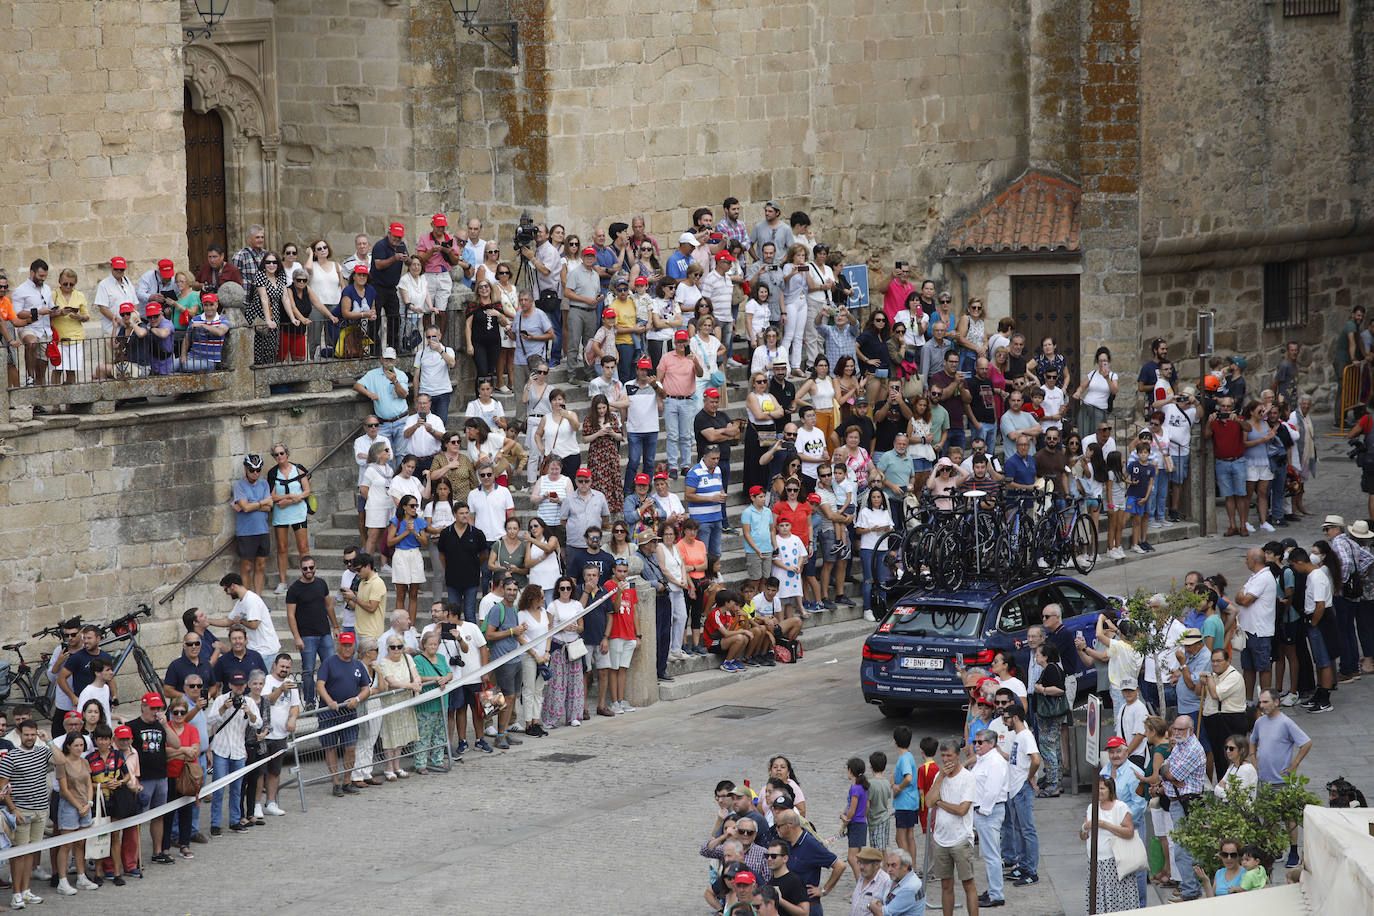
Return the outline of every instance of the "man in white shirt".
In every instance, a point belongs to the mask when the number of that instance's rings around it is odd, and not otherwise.
[[[1241,657],[1241,666],[1245,684],[1245,697],[1247,705],[1252,702],[1257,673],[1261,689],[1268,689],[1271,685],[1271,646],[1274,633],[1277,591],[1275,578],[1264,561],[1262,549],[1253,546],[1247,551],[1246,564],[1252,574],[1233,599],[1240,607],[1237,624],[1245,632],[1246,644]]]
[[[433,412],[430,395],[420,394],[416,397],[416,410],[403,420],[404,452],[417,458],[416,475],[422,474],[428,471],[436,454],[440,449],[444,438],[445,428],[443,419]]]
[[[52,290],[46,283],[49,265],[41,259],[36,259],[30,265],[29,278],[12,290],[11,299],[15,313],[28,312],[29,323],[20,329],[19,336],[25,348],[25,364],[29,369],[28,385],[46,385],[47,362],[43,346],[52,336],[50,317],[55,308]]]
[[[602,304],[605,298],[601,290],[600,276],[595,272],[597,251],[593,246],[587,246],[580,253],[580,262],[568,268],[563,294],[563,348],[565,363],[571,377],[576,377],[579,372],[585,371],[584,348],[589,338],[596,333]]]
[[[117,256],[110,259],[110,274],[101,280],[94,295],[94,303],[100,313],[101,327],[103,336],[113,336],[119,322],[118,309],[121,304],[135,301],[135,286],[127,277],[127,262],[125,258]]]
[[[1054,369],[1046,369],[1044,377],[1045,381],[1041,387],[1044,397],[1041,405],[1044,415],[1041,421],[1041,426],[1045,429],[1053,428],[1062,430],[1063,421],[1068,405],[1068,396],[1061,384],[1058,371]]]
[[[417,393],[430,398],[434,415],[447,425],[453,388],[450,372],[456,365],[455,351],[442,343],[442,329],[430,326],[424,330],[424,341],[415,354],[415,365],[418,370]]]
[[[1168,519],[1173,522],[1181,521],[1179,505],[1183,488],[1188,478],[1191,437],[1193,427],[1197,420],[1196,389],[1187,385],[1179,394],[1175,401],[1170,402],[1163,407],[1165,432],[1168,442],[1168,452],[1174,468],[1169,474]]]
[[[1104,420],[1095,432],[1083,436],[1081,442],[1084,453],[1086,453],[1090,444],[1099,443],[1103,457],[1118,450],[1117,444],[1111,432],[1111,425]]]
[[[257,652],[265,659],[274,657],[280,651],[281,643],[275,631],[270,612],[259,595],[247,589],[239,575],[232,572],[221,579],[220,586],[236,602],[229,616],[230,622],[243,624],[247,631],[247,648]]]
[[[266,739],[266,749],[269,754],[286,748],[289,740],[295,733],[298,717],[302,708],[301,693],[291,673],[291,656],[284,653],[278,655],[273,663],[273,668],[264,681],[263,695],[270,704],[269,730]],[[282,757],[278,758],[266,765],[264,785],[267,802],[265,806],[255,806],[255,817],[261,816],[260,812],[275,816],[284,816],[286,812],[279,805],[277,799],[279,789]]]
[[[1140,697],[1137,678],[1131,677],[1122,677],[1119,688],[1124,702],[1116,712],[1116,721],[1117,735],[1127,742],[1127,754],[1134,762],[1143,767],[1148,748],[1145,742],[1145,720],[1149,714],[1149,709]]]
[[[964,887],[967,913],[977,912],[978,896],[973,872],[974,852],[973,808],[975,795],[975,782],[973,773],[963,767],[959,760],[959,744],[950,738],[940,741],[938,754],[940,771],[925,796],[934,847],[934,861],[931,877],[941,881],[942,908],[944,916],[952,916],[954,909],[954,879],[956,875]]]
[[[409,613],[405,609],[397,608],[390,614],[390,629],[378,640],[380,645],[386,646],[385,640],[390,636],[399,636],[404,643],[404,653],[413,656],[419,654],[419,635],[411,625]]]
[[[110,697],[110,684],[115,679],[113,665],[103,658],[96,658],[90,662],[90,670],[95,679],[81,691],[75,709],[82,712],[89,700],[94,699],[98,701],[105,712],[106,720],[112,727],[116,724],[111,710]]]
[[[725,343],[727,360],[733,355],[734,319],[732,304],[733,290],[733,283],[727,273],[737,260],[725,250],[715,255],[712,267],[705,272],[698,283],[703,297],[710,300],[713,314],[720,331],[720,339]]]
[[[484,257],[487,246],[491,240],[481,239],[482,221],[476,217],[469,217],[466,224],[466,240],[461,253],[461,258],[464,263],[463,273],[465,285],[471,286],[475,276],[476,267],[484,263]]]
[[[493,543],[504,535],[505,521],[515,515],[513,500],[508,488],[495,483],[495,472],[493,467],[485,466],[478,469],[479,487],[470,491],[467,501],[472,514],[473,524],[481,531],[488,541]]]
[[[494,748],[483,738],[485,723],[478,697],[482,686],[473,674],[489,661],[489,651],[482,631],[477,624],[464,620],[460,609],[455,605],[436,602],[432,608],[433,623],[426,627],[421,636],[433,629],[441,632],[440,653],[447,658],[455,680],[463,685],[451,694],[448,705],[450,719],[456,730],[455,756],[460,756],[469,749],[466,733],[469,708],[474,728],[474,746],[485,753],[494,753]]]
[[[342,262],[341,269],[346,277],[352,277],[354,269],[357,265],[371,266],[371,253],[372,247],[369,237],[365,234],[360,234],[355,237],[355,252]]]
[[[627,496],[632,490],[632,483],[642,464],[642,473],[651,475],[653,461],[657,451],[659,420],[664,394],[653,373],[653,364],[647,356],[636,361],[636,379],[624,386],[624,403],[626,407],[625,429],[628,442],[628,461],[625,471],[623,488]]]
[[[986,870],[988,890],[978,898],[978,904],[983,907],[1004,905],[1003,891],[1002,826],[1005,818],[1009,768],[1008,762],[997,750],[998,735],[993,730],[985,729],[975,734],[975,752],[977,759],[971,772],[974,779],[974,827],[977,833],[979,848]]]
[[[1007,819],[1010,829],[1004,832],[1003,855],[1014,865],[1008,876],[1016,887],[1038,883],[1039,847],[1033,812],[1033,803],[1035,795],[1035,776],[1041,761],[1035,737],[1025,721],[1025,709],[1018,703],[1014,703],[1004,709],[1001,717],[1011,734],[1008,758],[1008,796]]]
[[[364,433],[354,440],[353,449],[358,470],[358,477],[355,494],[356,500],[358,533],[362,539],[366,540],[365,511],[365,498],[361,492],[362,480],[367,467],[369,451],[376,442],[384,443],[388,448],[393,448],[389,438],[381,433],[381,424],[377,415],[371,414],[364,419]]]

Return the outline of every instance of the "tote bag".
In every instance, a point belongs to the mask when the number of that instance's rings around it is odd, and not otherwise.
[[[1148,855],[1138,829],[1131,838],[1126,839],[1113,834],[1111,840],[1113,856],[1115,860],[1118,877],[1123,878],[1149,866]]]
[[[110,853],[111,837],[110,832],[105,832],[86,842],[86,856],[95,859],[102,859],[108,857]],[[97,828],[107,827],[111,820],[105,811],[103,791],[96,791],[95,796],[95,815],[92,820],[92,827]]]

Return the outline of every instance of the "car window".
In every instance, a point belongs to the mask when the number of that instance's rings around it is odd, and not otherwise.
[[[899,603],[879,628],[879,632],[901,635],[931,637],[971,637],[978,633],[984,612],[978,607],[918,602]]]
[[[1063,607],[1063,616],[1065,620],[1086,615],[1095,615],[1105,607],[1105,602],[1095,593],[1075,582],[1065,580],[1057,583],[1052,587],[1058,592],[1060,602]]]
[[[1046,601],[1047,590],[1043,587],[1031,589],[1008,599],[1002,606],[998,620],[998,630],[1009,633],[1023,631],[1031,626],[1040,624],[1042,619],[1042,608]]]

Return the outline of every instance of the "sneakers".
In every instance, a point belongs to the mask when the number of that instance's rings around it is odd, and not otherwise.
[[[1145,554],[1148,552],[1143,545],[1144,541],[1140,543],[1137,543],[1132,546],[1131,551],[1137,554]]]
[[[518,746],[523,744],[523,740],[515,737],[514,734],[508,733],[506,739],[509,745],[514,746]]]
[[[222,828],[218,826],[211,826],[211,837],[222,837]],[[337,796],[342,794],[341,786],[335,785],[333,794]]]
[[[64,876],[59,882],[56,889],[59,894],[66,896],[71,896],[77,894],[77,890],[68,883]]]
[[[1273,532],[1276,530],[1275,527],[1266,520],[1266,521],[1261,524],[1260,530],[1267,532]]]
[[[1031,885],[1038,883],[1038,875],[1032,872],[1023,872],[1016,877],[1012,883],[1016,887]]]
[[[43,898],[37,895],[30,890],[25,890],[23,893],[23,899],[26,904],[43,904]]]
[[[1298,698],[1296,694],[1292,692],[1289,692],[1282,695],[1280,702],[1282,706],[1289,707],[1295,706],[1298,702]]]
[[[621,701],[619,712],[623,714],[630,713],[637,711],[637,708],[631,705],[628,700]]]
[[[538,723],[533,723],[526,729],[525,733],[530,736],[539,738],[547,736],[548,732]]]
[[[502,735],[497,737],[495,745],[498,749],[506,750],[510,748],[508,741],[506,736]]]
[[[1315,699],[1306,707],[1310,713],[1325,713],[1333,710],[1333,707],[1329,700],[1323,699],[1319,700]]]
[[[274,816],[285,816],[286,812],[274,801],[270,801],[263,809],[267,815]]]
[[[360,791],[353,783],[349,782],[342,785],[341,790],[343,794],[354,795],[360,794]]]
[[[1285,868],[1296,868],[1300,863],[1300,856],[1296,847],[1291,847],[1285,863]]]
[[[497,737],[497,728],[495,724],[489,724],[485,727],[484,734],[487,737]]]
[[[474,746],[485,753],[489,754],[494,753],[494,748],[483,738],[479,738],[474,742]]]
[[[256,803],[254,810],[254,818],[259,819],[264,818],[264,809],[261,803]]]
[[[174,864],[174,861],[168,853],[164,852],[160,852],[151,856],[151,861],[157,864]],[[236,827],[244,825],[233,825]]]
[[[866,609],[863,615],[863,619],[867,622],[876,622],[876,619],[871,609]]]
[[[16,893],[12,895],[10,908],[16,910],[24,909],[26,905],[23,894],[19,893]]]
[[[837,604],[849,607],[854,607],[855,605],[854,601],[845,596],[841,596],[836,601]]]
[[[276,595],[285,595],[287,591],[287,586],[285,582],[279,582],[276,587],[274,591]]]
[[[524,726],[517,722],[513,722],[509,727],[508,732],[515,733],[521,733],[525,732]]]
[[[762,664],[766,667],[775,667],[776,662],[772,654],[761,655]]]
[[[1156,529],[1161,529],[1166,527],[1165,522],[1161,520],[1150,520],[1148,527]]]
[[[722,662],[719,666],[720,670],[730,673],[734,673],[737,669],[734,667],[734,663],[727,659]]]
[[[93,881],[83,873],[77,876],[76,887],[81,890],[94,890],[99,888],[100,886],[97,882]]]
[[[1156,552],[1156,548],[1148,541],[1143,541],[1141,545],[1147,553],[1152,553]]]
[[[1251,524],[1247,520],[1245,524],[1246,533],[1254,534],[1256,530],[1255,527]]]
[[[455,747],[455,752],[460,755],[464,753],[469,749],[469,743],[464,739],[458,741]]]

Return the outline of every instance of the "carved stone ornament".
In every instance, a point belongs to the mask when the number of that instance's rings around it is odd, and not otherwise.
[[[247,67],[218,53],[213,47],[202,44],[192,44],[184,49],[184,62],[187,79],[198,92],[198,97],[192,95],[202,112],[218,108],[229,114],[236,135],[262,138],[268,136],[264,101],[259,91],[248,78],[234,71]]]

